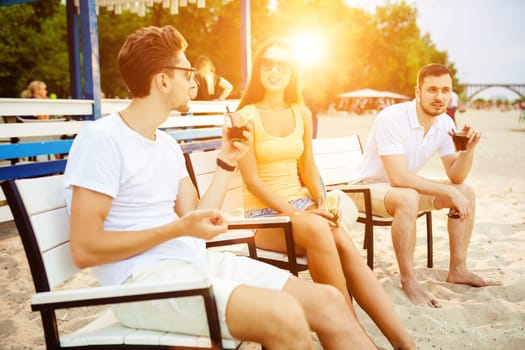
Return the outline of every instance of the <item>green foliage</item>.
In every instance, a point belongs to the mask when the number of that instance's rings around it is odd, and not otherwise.
[[[421,66],[433,62],[446,64],[456,73],[455,65],[448,60],[448,54],[437,49],[430,36],[421,32],[417,25],[417,9],[403,1],[377,7],[374,15],[361,9],[349,7],[343,0],[263,0],[251,2],[251,41],[253,53],[267,39],[274,36],[290,37],[300,33],[313,32],[322,38],[321,60],[304,68],[302,74],[305,97],[322,108],[332,101],[338,93],[355,89],[368,88],[392,91],[413,96],[417,71]],[[158,3],[148,8],[145,18],[124,10],[120,16],[101,7],[98,15],[100,65],[102,90],[109,96],[128,97],[120,78],[116,62],[119,49],[128,34],[143,26],[173,24],[190,42],[186,54],[191,63],[199,54],[206,54],[214,61],[217,71],[234,85],[234,98],[242,94],[240,0],[206,0],[206,8],[200,9],[193,4],[179,10],[179,15],[172,15]],[[51,91],[62,97],[67,96],[69,83],[67,64],[66,18],[64,5],[58,0],[44,2],[53,6],[46,6],[40,3],[0,7],[0,21],[3,27],[3,34],[0,38],[0,80],[0,96],[18,96],[31,79],[45,80]],[[461,94],[462,86],[454,79],[456,90]]]
[[[126,88],[120,78],[117,63],[118,52],[125,40],[126,36],[135,30],[149,24],[144,17],[140,17],[127,11],[123,11],[121,15],[115,15],[112,11],[108,11],[104,8],[100,8],[98,19],[99,43],[99,55],[101,78],[101,89],[109,99],[117,96],[123,98],[129,98]]]
[[[0,79],[0,96],[11,97],[19,97],[22,92],[32,80],[44,80],[48,86],[48,91],[55,93],[59,96],[67,96],[69,89],[69,78],[67,50],[65,11],[59,0],[42,3],[25,4],[0,7],[0,21],[3,33],[0,37]]]

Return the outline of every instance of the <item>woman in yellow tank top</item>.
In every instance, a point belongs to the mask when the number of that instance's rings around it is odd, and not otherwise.
[[[388,297],[372,272],[367,266],[348,234],[336,223],[330,221],[334,216],[324,209],[325,193],[312,153],[312,117],[308,108],[304,106],[298,80],[298,65],[291,46],[285,40],[273,39],[264,44],[255,57],[249,82],[240,103],[235,117],[253,121],[254,146],[238,163],[243,178],[245,215],[249,217],[275,215],[289,215],[292,219],[293,232],[297,253],[307,256],[310,273],[314,281],[331,285],[337,288],[345,298],[352,316],[356,317],[352,302],[351,294],[366,313],[371,317],[395,349],[415,349],[414,344],[396,313]],[[270,250],[286,252],[284,235],[272,229],[257,230],[255,240],[258,247]],[[305,185],[300,182],[299,175]]]

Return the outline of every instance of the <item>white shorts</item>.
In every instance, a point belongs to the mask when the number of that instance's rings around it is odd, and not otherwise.
[[[208,265],[203,267],[199,265],[179,260],[161,260],[135,272],[124,284],[170,281],[192,279],[196,276],[209,277],[212,285],[217,305],[222,336],[232,338],[227,326],[225,310],[229,299],[234,289],[241,284],[255,287],[278,290],[282,290],[291,275],[289,272],[247,257],[237,256],[231,253],[207,251]],[[161,299],[150,301],[117,304],[112,307],[117,318],[122,324],[132,328],[147,329],[196,335],[209,335],[205,307],[200,297],[182,297],[184,298]]]

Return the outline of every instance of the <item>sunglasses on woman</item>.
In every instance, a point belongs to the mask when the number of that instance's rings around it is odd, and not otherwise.
[[[260,61],[260,67],[262,71],[272,71],[274,67],[277,67],[278,72],[283,73],[290,73],[292,70],[292,64],[290,61],[284,60],[277,60],[277,61],[269,58],[263,57],[262,57]]]

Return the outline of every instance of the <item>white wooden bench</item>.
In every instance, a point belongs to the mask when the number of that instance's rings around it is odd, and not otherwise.
[[[235,250],[234,245],[247,244],[249,248],[249,255],[254,258],[287,270],[296,275],[308,268],[305,256],[296,256],[295,251],[290,217],[284,216],[267,217],[244,219],[242,195],[242,179],[240,172],[236,170],[230,183],[223,205],[222,210],[229,219],[229,231],[208,242],[208,247],[219,247],[223,250],[226,245],[228,250],[233,251],[238,254],[243,254],[243,250]],[[209,151],[195,152],[185,154],[187,165],[192,180],[200,195],[205,193],[209,186],[215,172],[218,149]],[[270,228],[282,228],[287,248],[287,253],[280,253],[256,248],[253,237],[255,229]]]
[[[53,116],[60,116],[61,120],[35,121],[24,123],[0,123],[0,172],[0,180],[32,177],[64,172],[67,159],[56,159],[55,154],[67,154],[73,142],[72,138],[93,120],[76,120],[92,116],[93,100],[76,100],[24,99],[0,98],[0,116],[34,115],[45,114]],[[233,111],[239,102],[235,99],[225,101],[190,101],[190,115],[181,116],[179,112],[172,112],[165,123],[160,126],[179,142],[186,153],[201,149],[217,148],[220,142],[224,120],[223,116],[227,106]],[[131,100],[103,100],[101,106],[103,115],[118,111],[124,108],[129,104]],[[0,222],[12,220],[11,215],[0,192]],[[26,159],[30,157],[37,158],[39,161],[13,161],[20,159]],[[61,135],[69,135],[69,138],[60,139]],[[71,121],[63,121],[64,117]]]
[[[363,248],[367,250],[367,263],[371,269],[373,269],[374,249],[374,226],[391,226],[392,222],[392,218],[385,218],[372,215],[372,207],[369,187],[365,185],[349,185],[348,181],[358,166],[363,154],[363,149],[358,135],[343,137],[313,139],[313,151],[315,161],[324,183],[327,189],[334,188],[338,188],[344,192],[349,193],[356,192],[363,193],[365,211],[359,213],[357,221],[364,224],[365,228]],[[426,220],[427,246],[427,266],[432,268],[433,264],[432,239],[432,215],[431,211],[419,212],[418,217],[425,216]]]
[[[2,181],[2,188],[13,213],[16,225],[22,241],[31,272],[36,293],[32,296],[31,310],[40,312],[47,349],[171,349],[175,348],[192,349],[210,348],[217,349],[235,349],[239,345],[238,341],[231,339],[221,339],[216,306],[213,295],[213,291],[208,280],[194,279],[167,283],[94,287],[70,290],[56,290],[56,286],[75,275],[79,271],[72,259],[69,244],[69,220],[62,192],[62,175],[25,179]],[[62,336],[58,327],[55,310],[67,308],[93,306],[154,299],[183,297],[196,296],[202,299],[206,307],[210,337],[151,331],[125,327],[118,322],[109,308],[94,321],[87,326],[73,333]]]

